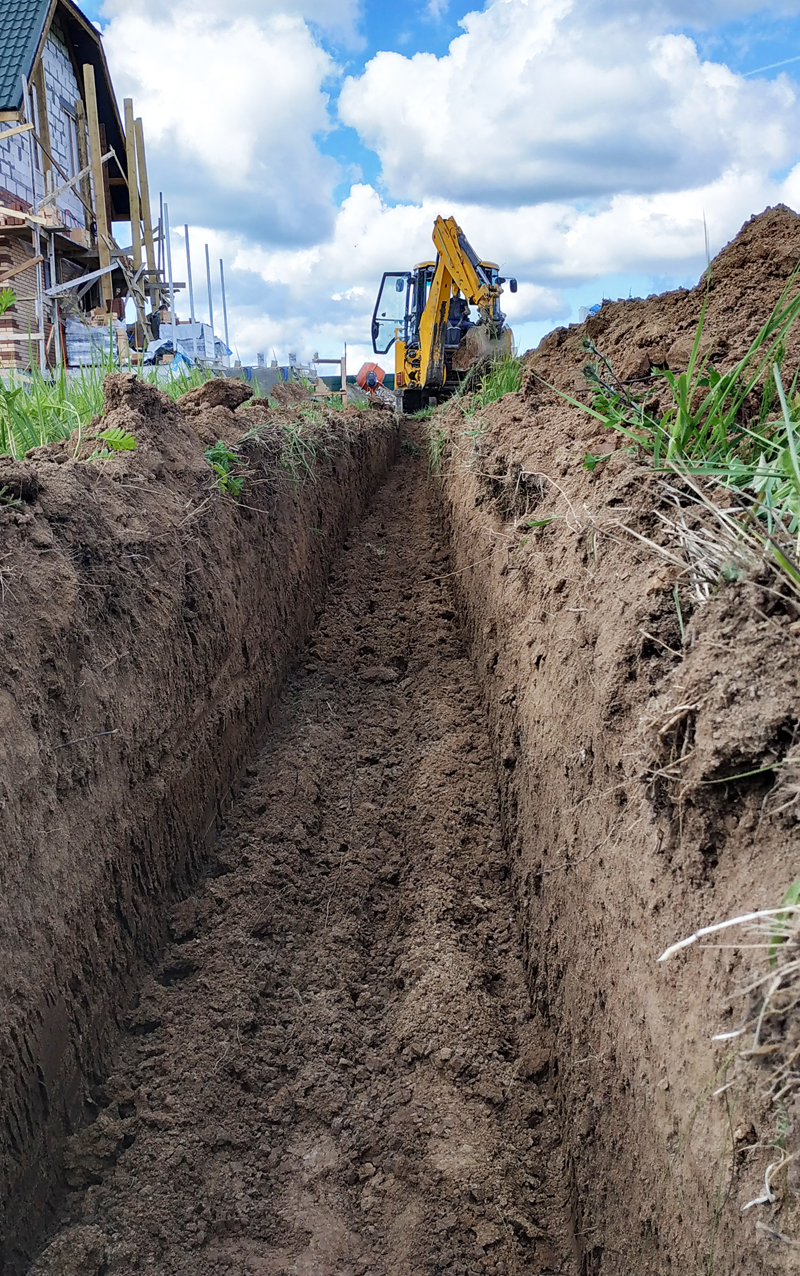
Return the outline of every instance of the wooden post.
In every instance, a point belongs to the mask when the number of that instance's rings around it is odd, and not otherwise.
[[[144,225],[144,233],[148,271],[150,275],[150,283],[155,282],[156,264],[151,211],[142,119],[138,117],[135,121],[135,135],[141,208]]]
[[[136,162],[136,150],[135,129],[132,98],[125,98],[124,103],[127,171],[130,210],[134,271],[138,271],[142,264],[140,211],[139,204],[139,191]]]
[[[98,249],[101,269],[111,265],[109,246],[110,228],[108,224],[105,191],[94,69],[91,64],[83,64],[83,71],[92,173],[93,195],[93,205],[97,229]],[[110,273],[102,276],[101,282],[103,299],[108,304],[113,298],[113,288]]]
[[[86,114],[83,101],[79,98],[75,101],[76,127],[79,166],[81,172],[89,166],[86,126]],[[80,181],[80,193],[85,205],[92,206],[90,180],[88,175]]]
[[[31,81],[36,97],[38,121],[38,136],[42,144],[41,149],[42,162],[41,167],[44,175],[53,170],[49,155],[52,149],[51,145],[46,97],[46,90],[43,60],[40,58],[35,68]]]

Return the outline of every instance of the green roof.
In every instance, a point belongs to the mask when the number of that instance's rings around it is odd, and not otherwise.
[[[29,76],[50,6],[49,0],[0,0],[0,110],[17,111],[22,103],[22,92],[21,75]]]

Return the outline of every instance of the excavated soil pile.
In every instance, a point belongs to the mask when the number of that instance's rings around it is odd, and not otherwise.
[[[162,393],[126,375],[106,379],[106,416],[81,437],[37,451],[23,463],[0,462],[0,1002],[3,1042],[0,1063],[0,1264],[7,1273],[24,1269],[42,1225],[51,1223],[63,1166],[63,1138],[100,1111],[98,1093],[141,962],[158,954],[166,938],[166,911],[207,865],[216,822],[301,644],[310,630],[327,573],[351,523],[358,518],[396,451],[396,428],[388,414],[302,412],[245,407],[246,385],[215,382],[188,396],[185,414]],[[238,442],[234,471],[246,478],[240,500],[218,489],[203,446],[220,438]],[[136,450],[102,457],[101,425],[134,434]],[[295,446],[302,430],[306,461],[315,449],[314,480],[304,484]]]
[[[526,359],[523,388],[467,420],[455,404],[433,422],[445,436],[440,482],[443,514],[453,554],[453,581],[474,660],[483,677],[500,777],[504,834],[511,848],[532,999],[544,1030],[553,1032],[562,1136],[570,1156],[583,1276],[681,1271],[748,1274],[796,1270],[800,1220],[800,1178],[794,1161],[773,1177],[774,1202],[741,1208],[764,1194],[764,1171],[800,1146],[800,1114],[793,1092],[769,1105],[770,1057],[784,1063],[799,1025],[786,1020],[759,1060],[736,1059],[738,1039],[712,1044],[712,1034],[733,1031],[755,1003],[740,994],[752,971],[769,974],[762,951],[693,949],[659,966],[658,953],[697,928],[758,907],[776,907],[800,873],[797,742],[800,725],[800,610],[766,567],[715,588],[703,606],[675,523],[706,531],[713,525],[683,496],[680,511],[656,475],[592,420],[549,390],[543,380],[589,402],[583,342],[588,335],[621,377],[644,377],[653,366],[685,369],[707,287],[703,279],[695,290],[604,305],[586,324],[555,331]],[[784,207],[754,218],[712,264],[704,342],[722,371],[745,352],[800,260],[800,217]],[[800,361],[800,341],[791,336],[784,367],[788,385]],[[591,474],[582,464],[585,453],[609,454]],[[721,940],[754,942],[742,932]]]

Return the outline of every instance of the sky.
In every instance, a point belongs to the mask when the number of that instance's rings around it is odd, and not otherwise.
[[[530,348],[555,325],[577,321],[579,308],[607,297],[638,296],[696,283],[706,263],[706,236],[713,256],[750,216],[780,201],[800,210],[800,0],[484,0],[266,0],[83,0],[82,9],[100,27],[118,97],[132,96],[144,123],[151,191],[163,191],[169,207],[176,278],[185,279],[184,223],[189,225],[198,317],[207,316],[203,249],[208,242],[213,263],[224,258],[231,345],[243,362],[289,355],[339,357],[346,341],[351,371],[372,355],[369,332],[372,310],[383,271],[408,269],[432,255],[431,232],[436,214],[455,215],[477,252],[520,280],[518,292],[502,298],[519,350]],[[218,263],[213,270],[218,331],[220,308]],[[188,303],[181,294],[177,315],[188,318]]]

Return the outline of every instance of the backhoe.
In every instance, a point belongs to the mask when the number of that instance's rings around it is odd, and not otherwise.
[[[436,217],[432,238],[437,251],[436,260],[419,263],[410,271],[384,272],[372,320],[373,348],[376,354],[385,354],[395,346],[395,387],[402,397],[402,409],[407,415],[452,395],[468,371],[478,364],[513,353],[513,335],[498,304],[504,282],[495,263],[479,260],[454,218]],[[477,307],[478,321],[472,322],[469,307]],[[511,292],[518,291],[515,278],[508,281]]]

